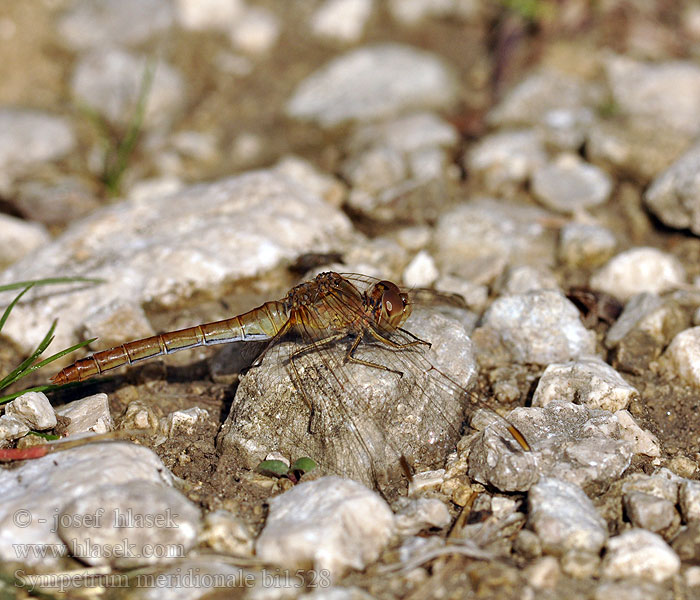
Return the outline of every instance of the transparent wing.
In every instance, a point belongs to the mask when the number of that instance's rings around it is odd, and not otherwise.
[[[401,478],[399,458],[402,454],[419,470],[442,466],[447,453],[455,448],[466,415],[475,405],[475,397],[467,391],[476,380],[476,367],[469,338],[460,323],[428,310],[416,310],[406,324],[406,332],[378,332],[399,347],[398,349],[366,334],[353,355],[365,365],[348,360],[348,353],[357,334],[350,331],[320,338],[318,333],[329,312],[338,315],[338,322],[373,326],[359,307],[356,295],[338,291],[299,314],[298,339],[281,343],[268,351],[261,365],[250,370],[241,381],[224,434],[224,449],[235,451],[247,467],[254,467],[270,451],[277,450],[293,459],[303,455],[310,456],[327,470],[385,489]],[[347,278],[357,287],[357,294],[378,280],[369,277],[352,275]],[[408,346],[416,337],[432,343]]]

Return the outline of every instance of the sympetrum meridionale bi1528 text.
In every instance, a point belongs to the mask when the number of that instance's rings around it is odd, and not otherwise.
[[[78,360],[51,378],[57,384],[81,381],[116,367],[198,346],[236,342],[265,342],[265,348],[242,380],[221,437],[223,450],[236,452],[247,467],[273,449],[296,456],[305,454],[320,461],[328,470],[380,487],[394,477],[401,455],[419,467],[435,466],[456,443],[466,412],[478,404],[469,390],[475,370],[447,372],[440,364],[438,340],[425,340],[403,327],[413,310],[412,293],[400,290],[395,284],[361,275],[327,272],[293,288],[283,300],[272,301],[239,316],[129,342]],[[530,449],[522,434],[511,424],[493,413],[505,432],[523,451]],[[266,420],[271,437],[260,441],[261,423]]]

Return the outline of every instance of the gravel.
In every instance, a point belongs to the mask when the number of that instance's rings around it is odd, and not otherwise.
[[[437,57],[409,46],[394,44],[381,44],[356,49],[334,59],[300,83],[287,104],[287,114],[293,118],[310,120],[324,127],[332,127],[351,120],[367,121],[391,116],[403,111],[416,108],[446,108],[455,101],[456,89],[450,71]]]

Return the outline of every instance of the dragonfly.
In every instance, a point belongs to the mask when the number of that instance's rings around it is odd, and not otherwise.
[[[53,376],[52,383],[62,384],[82,381],[118,367],[191,348],[219,344],[255,342],[265,345],[240,382],[230,412],[219,436],[220,451],[234,453],[242,465],[253,468],[271,448],[288,455],[303,452],[327,465],[331,471],[360,480],[379,489],[397,476],[395,467],[406,457],[412,465],[426,466],[441,461],[458,440],[466,409],[483,406],[466,387],[473,373],[454,375],[437,366],[437,347],[404,327],[412,314],[418,293],[403,290],[393,282],[360,275],[328,271],[292,288],[283,300],[269,301],[248,312],[230,318],[136,340],[82,358]],[[522,451],[531,449],[523,434],[508,421],[487,409]]]

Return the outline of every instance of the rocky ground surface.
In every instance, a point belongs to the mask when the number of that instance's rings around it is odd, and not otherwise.
[[[34,349],[56,318],[55,351],[95,336],[91,351],[247,311],[323,270],[352,272],[462,296],[419,293],[405,329],[429,343],[404,352],[362,343],[356,356],[392,370],[344,362],[348,339],[296,356],[299,340],[276,345],[242,377],[256,352],[242,347],[198,348],[59,390],[26,394],[5,405],[0,424],[2,448],[32,449],[49,432],[77,442],[37,459],[7,463],[0,471],[0,583],[7,598],[68,589],[71,597],[140,598],[353,598],[700,598],[700,410],[700,8],[695,2],[428,0],[25,0],[0,5],[0,285],[48,277],[89,276],[103,283],[39,286],[22,297],[1,329],[0,374],[8,373]],[[264,458],[293,462],[308,454],[319,466],[308,474],[277,478],[254,470]],[[42,384],[56,371],[48,366],[20,384]],[[513,435],[511,424],[527,439],[527,452]],[[17,291],[0,294],[7,306]]]

